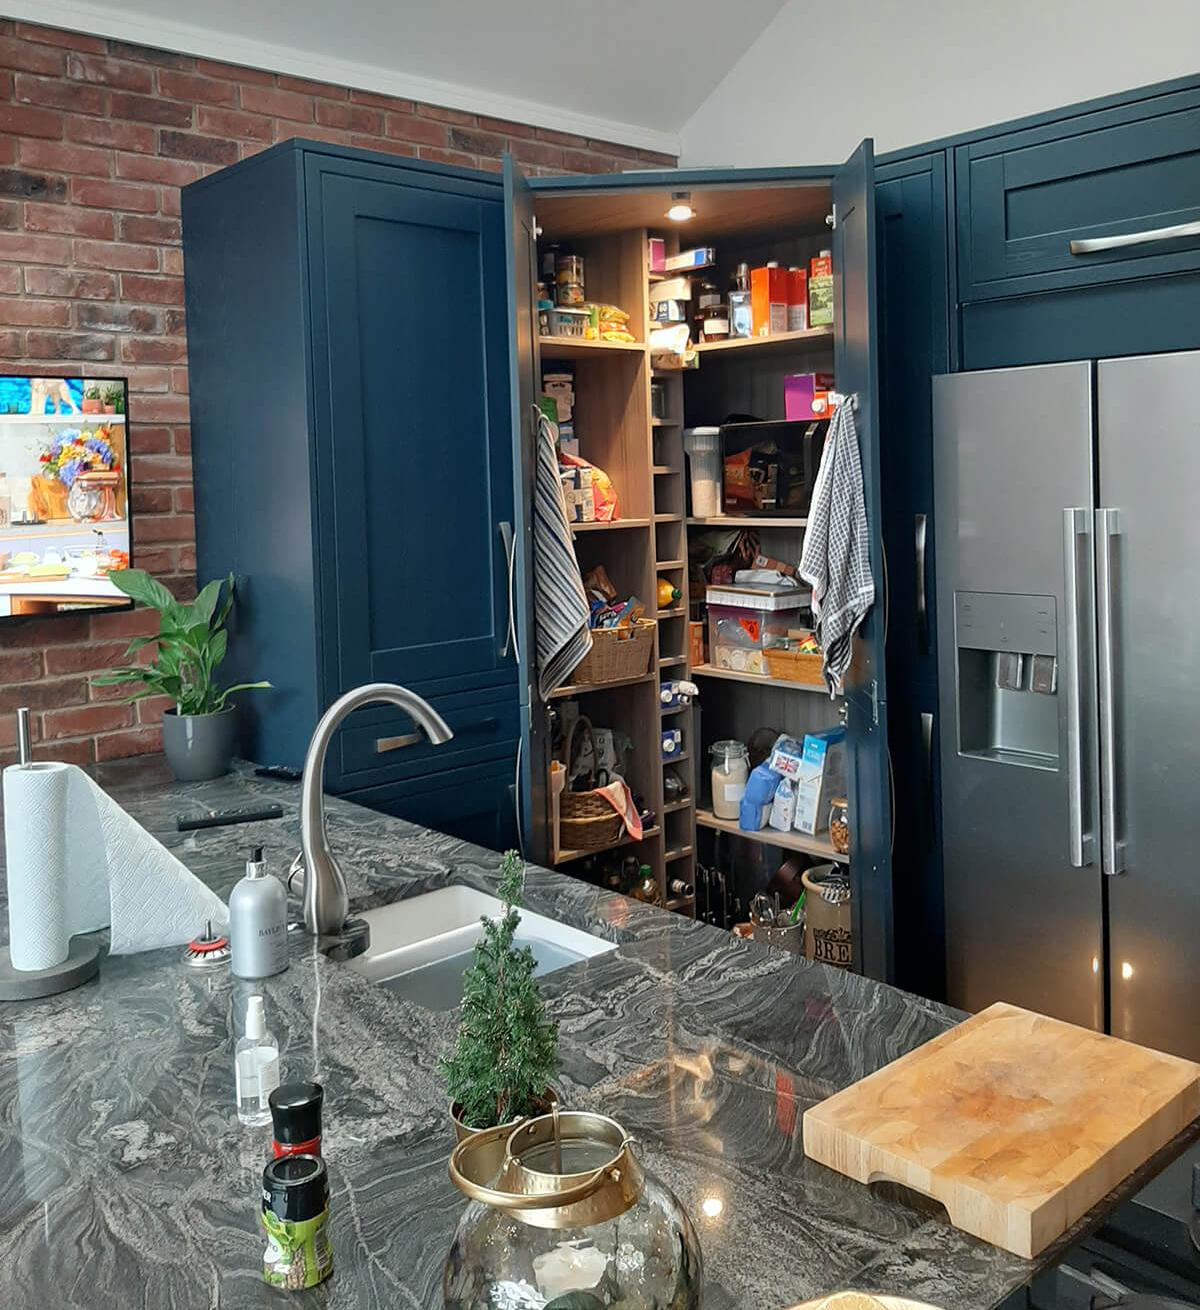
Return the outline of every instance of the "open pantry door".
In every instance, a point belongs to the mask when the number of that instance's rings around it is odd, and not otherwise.
[[[509,651],[518,663],[521,730],[514,784],[514,801],[523,855],[542,864],[548,857],[545,823],[539,820],[546,811],[545,783],[546,771],[544,732],[536,730],[532,720],[533,645],[532,491],[534,471],[535,411],[540,390],[536,293],[537,271],[537,230],[530,184],[508,153],[503,158],[504,195],[508,236],[507,282],[510,313],[510,389],[512,410],[514,487],[514,518],[509,542]]]
[[[835,173],[833,185],[833,231],[835,318],[835,367],[838,390],[855,398],[854,416],[859,439],[870,539],[870,559],[875,585],[875,601],[856,637],[853,662],[846,679],[847,760],[851,815],[857,967],[868,976],[889,981],[893,976],[890,767],[887,746],[885,663],[886,607],[886,574],[881,531],[877,278],[873,144],[868,138]]]

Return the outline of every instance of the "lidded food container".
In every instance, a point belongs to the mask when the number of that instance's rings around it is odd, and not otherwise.
[[[850,842],[849,837],[848,798],[844,796],[838,796],[831,799],[828,821],[830,842],[836,852],[844,855],[849,853]]]
[[[765,650],[786,646],[790,633],[803,631],[806,609],[811,603],[811,592],[799,588],[762,584],[752,587],[730,585],[710,586],[706,588],[709,631],[709,663],[718,668],[764,676],[769,672],[765,657]]]
[[[712,798],[714,817],[737,821],[750,770],[748,749],[741,740],[725,739],[714,743],[710,749]]]
[[[721,515],[722,481],[722,459],[721,428],[713,426],[687,428],[683,434],[684,449],[688,456],[691,482],[692,515],[701,518],[715,517]]]

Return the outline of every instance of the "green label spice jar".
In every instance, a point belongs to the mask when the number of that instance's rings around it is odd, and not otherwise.
[[[263,1279],[269,1284],[288,1290],[300,1290],[318,1285],[332,1272],[333,1256],[326,1232],[329,1199],[328,1176],[324,1163],[318,1156],[299,1154],[273,1159],[263,1170],[261,1223],[268,1241],[263,1259]]]

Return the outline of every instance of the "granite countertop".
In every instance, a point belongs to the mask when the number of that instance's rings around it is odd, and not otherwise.
[[[454,1028],[454,1014],[425,1011],[315,951],[311,938],[294,936],[289,970],[257,984],[183,967],[177,948],[104,960],[97,982],[40,1002],[0,1004],[0,1285],[7,1310],[53,1307],[240,1308],[283,1304],[281,1295],[261,1284],[258,1191],[270,1130],[240,1127],[233,1106],[233,1047],[250,993],[265,994],[270,1026],[280,1039],[284,1078],[316,1078],[326,1087],[324,1149],[331,1174],[334,1275],[328,1283],[289,1302],[299,1307],[438,1308],[442,1263],[465,1200],[446,1177],[451,1135],[437,1061]],[[799,1130],[803,1109],[954,1024],[957,1013],[872,981],[801,961],[551,872],[530,868],[527,906],[619,943],[617,950],[542,980],[561,1033],[560,1095],[570,1105],[604,1109],[634,1134],[642,1160],[676,1192],[695,1220],[706,1260],[705,1310],[772,1310],[843,1287],[887,1291],[955,1310],[993,1306],[1059,1255],[1177,1150],[1171,1147],[1035,1263],[1014,1257],[805,1159]],[[158,757],[99,767],[95,776],[110,793],[224,898],[241,875],[246,849],[261,843],[273,872],[283,874],[298,846],[298,785],[259,780],[247,768],[214,783],[176,785]],[[497,854],[344,802],[329,801],[329,829],[357,911],[456,882],[493,890]],[[284,819],[180,835],[175,815],[248,804],[251,798],[281,802]]]

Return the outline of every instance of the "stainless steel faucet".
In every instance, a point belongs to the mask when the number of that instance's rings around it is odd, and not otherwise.
[[[304,870],[303,913],[305,929],[314,936],[338,933],[347,919],[349,902],[346,880],[330,848],[325,825],[323,781],[325,761],[329,742],[342,721],[354,710],[370,703],[390,703],[408,712],[435,746],[448,741],[454,734],[439,714],[420,696],[399,684],[373,683],[348,691],[332,704],[319,721],[306,754],[302,779],[301,820],[302,849],[292,871]],[[395,739],[397,744],[412,745],[413,738]]]

